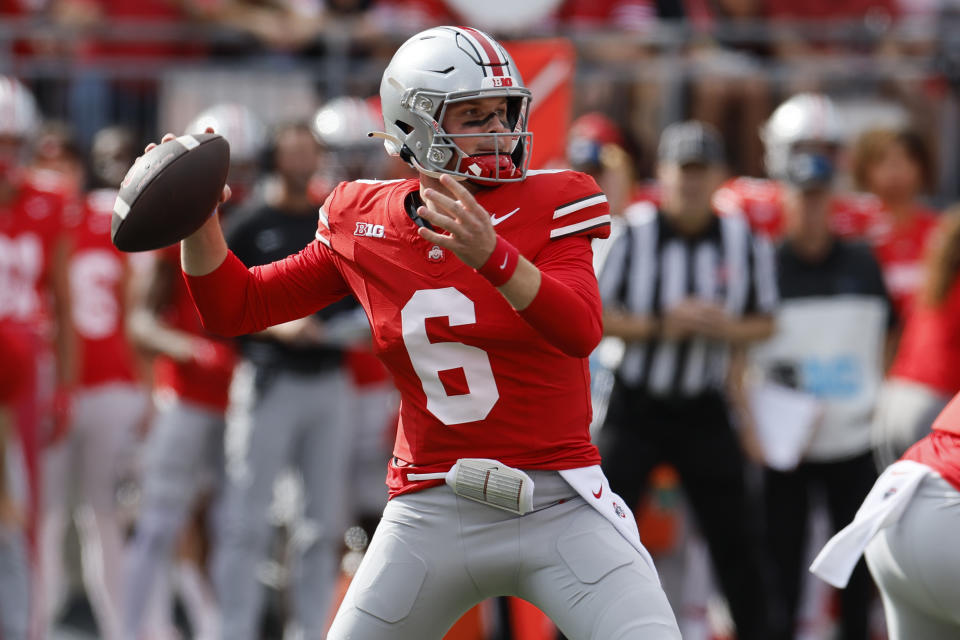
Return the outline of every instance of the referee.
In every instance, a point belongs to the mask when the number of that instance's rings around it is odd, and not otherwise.
[[[663,192],[660,209],[639,206],[628,212],[626,230],[614,242],[598,277],[603,300],[605,334],[623,339],[626,351],[616,373],[608,411],[598,442],[611,487],[633,506],[640,500],[651,468],[664,461],[675,467],[709,547],[717,575],[730,606],[740,640],[767,638],[758,525],[744,482],[744,458],[725,395],[733,357],[751,342],[768,338],[773,332],[772,312],[778,300],[773,255],[769,243],[753,237],[743,219],[718,216],[711,207],[711,196],[724,177],[724,149],[720,135],[703,123],[691,121],[669,125],[660,139],[657,174]]]

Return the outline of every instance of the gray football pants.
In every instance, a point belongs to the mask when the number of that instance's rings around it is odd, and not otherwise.
[[[960,638],[960,492],[939,476],[929,476],[924,479],[898,522],[878,533],[867,548],[866,559],[869,569],[881,591],[890,640],[944,640],[948,638]]]
[[[124,571],[124,593],[122,603],[123,640],[137,640],[143,631],[152,594],[172,562],[175,545],[200,493],[220,485],[223,468],[223,445],[224,421],[222,412],[177,400],[159,407],[147,439],[144,457],[143,497],[134,539],[130,543]],[[215,504],[210,517],[216,522],[217,517]]]
[[[271,533],[268,511],[273,498],[275,480],[282,471],[293,466],[302,476],[304,491],[303,517],[292,537],[290,570],[294,624],[303,630],[305,639],[321,637],[339,571],[340,548],[345,518],[345,480],[350,453],[349,431],[350,427],[346,376],[339,370],[313,375],[296,375],[279,371],[257,385],[249,363],[238,368],[230,396],[250,405],[231,409],[228,419],[228,471],[224,497],[224,525],[214,552],[213,577],[222,612],[222,637],[226,640],[254,640],[258,633],[265,592],[256,577],[257,567],[266,559]]]
[[[612,525],[588,504],[555,472],[528,472],[535,481],[534,511],[521,517],[456,495],[445,485],[393,498],[388,504],[371,544],[335,618],[327,640],[439,640],[462,614],[485,598],[508,594],[528,600],[548,615],[570,640],[676,640],[681,637],[672,611],[654,571]]]
[[[29,595],[31,588],[28,567],[27,552],[23,532],[17,527],[0,524],[0,637],[4,640],[27,640],[30,621]]]

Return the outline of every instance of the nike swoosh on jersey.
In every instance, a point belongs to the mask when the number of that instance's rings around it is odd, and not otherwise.
[[[519,211],[519,207],[512,211],[502,216],[498,217],[495,214],[491,216],[491,223],[495,226],[505,220]]]
[[[601,496],[603,491],[603,487],[602,484],[600,488],[598,491],[592,492],[595,498],[599,499]]]

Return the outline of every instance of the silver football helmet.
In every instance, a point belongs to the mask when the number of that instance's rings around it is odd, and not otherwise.
[[[765,163],[768,174],[774,179],[786,179],[789,173],[792,154],[796,145],[803,143],[817,143],[835,146],[841,145],[845,139],[845,127],[839,110],[833,101],[826,95],[814,93],[801,93],[793,96],[778,106],[761,130],[761,137],[765,146]]]
[[[428,29],[407,40],[397,51],[383,74],[380,91],[385,131],[371,134],[383,138],[388,153],[399,156],[422,173],[436,177],[444,173],[482,183],[516,182],[524,179],[529,162],[532,134],[527,129],[531,92],[526,88],[512,58],[499,43],[487,34],[472,28],[444,26]],[[448,134],[442,127],[445,113],[452,103],[492,97],[505,97],[507,101],[507,123],[510,133]],[[510,140],[509,152],[498,151],[480,156],[468,156],[457,144],[457,140],[468,137],[504,137]]]
[[[380,151],[376,140],[370,139],[369,132],[383,127],[379,110],[365,100],[355,97],[341,96],[328,101],[315,113],[310,122],[312,132],[317,140],[328,153],[323,164],[328,179],[335,183],[344,180],[378,177],[385,159]]]
[[[197,115],[185,129],[185,133],[203,133],[208,126],[226,139],[230,146],[231,164],[240,163],[255,163],[267,144],[267,131],[261,119],[246,105],[234,103],[220,103],[209,107]]]
[[[24,140],[38,132],[40,124],[40,117],[36,102],[31,92],[18,80],[9,76],[0,75],[0,135]]]

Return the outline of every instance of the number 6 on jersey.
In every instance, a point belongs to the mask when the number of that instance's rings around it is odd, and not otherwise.
[[[449,287],[440,289],[417,290],[401,311],[403,339],[414,369],[421,382],[427,401],[427,409],[447,426],[483,420],[490,412],[500,397],[487,353],[482,349],[457,342],[445,342],[431,343],[426,334],[426,318],[447,317],[451,327],[476,323],[475,304],[457,289]],[[462,368],[469,392],[461,395],[448,395],[440,379],[439,371]]]

